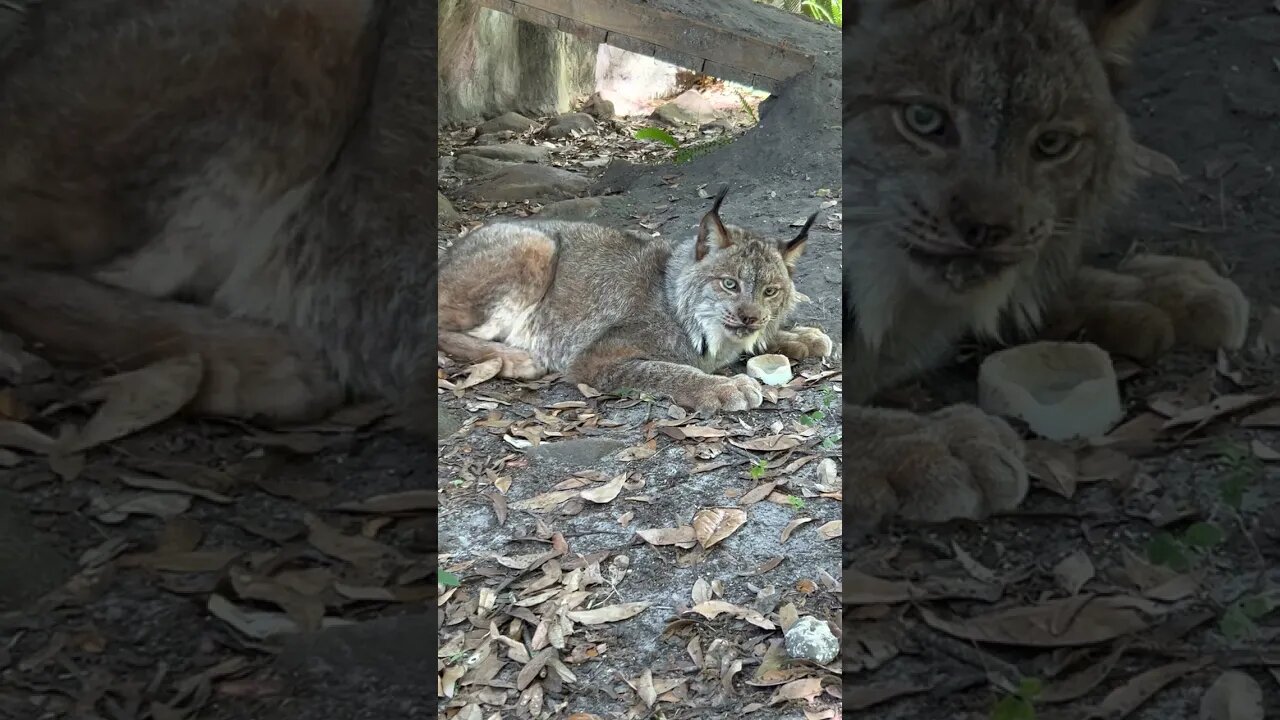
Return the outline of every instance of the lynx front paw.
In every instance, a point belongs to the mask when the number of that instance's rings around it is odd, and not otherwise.
[[[738,412],[759,407],[764,399],[759,382],[743,373],[732,377],[716,376],[709,376],[705,386],[695,393],[690,404],[696,411],[707,415],[723,412]]]
[[[505,351],[499,356],[502,361],[502,367],[499,373],[499,377],[511,379],[535,380],[543,377],[548,373],[547,368],[540,363],[529,353],[518,350]]]
[[[793,359],[822,358],[828,357],[832,353],[833,345],[832,341],[821,329],[810,327],[795,327],[789,330],[780,331],[771,350]]]
[[[876,523],[886,514],[917,522],[943,522],[955,519],[981,519],[993,513],[1012,511],[1023,501],[1028,489],[1028,476],[1024,462],[1025,448],[1020,438],[1007,423],[972,406],[956,405],[923,417],[900,412],[859,409],[854,412],[871,413],[864,445],[851,462],[846,451],[847,476],[852,483],[851,498],[855,508],[868,514],[867,523]]]

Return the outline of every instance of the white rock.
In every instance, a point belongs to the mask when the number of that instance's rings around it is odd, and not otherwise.
[[[789,657],[796,659],[806,659],[825,666],[839,655],[839,641],[830,630],[828,624],[812,616],[805,616],[798,619],[785,633],[785,647]]]
[[[747,361],[748,375],[759,380],[766,385],[782,386],[788,383],[792,378],[789,359],[782,355],[774,354],[767,354],[754,357]]]
[[[1117,379],[1109,356],[1101,348],[1089,343],[1038,342],[1008,349],[989,356],[982,364],[979,375],[979,404],[986,412],[1022,419],[1037,435],[1054,440],[1096,437],[1105,434],[1124,416]]]
[[[1264,698],[1260,685],[1249,675],[1239,671],[1227,671],[1220,676],[1206,691],[1202,697],[1199,710],[1199,720],[1264,720]]]

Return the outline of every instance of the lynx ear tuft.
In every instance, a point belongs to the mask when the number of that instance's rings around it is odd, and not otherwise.
[[[779,249],[782,254],[784,262],[790,270],[794,270],[796,263],[803,251],[809,231],[819,213],[815,212],[806,220],[797,236],[791,240],[780,243]]]
[[[1106,69],[1114,84],[1130,64],[1137,45],[1151,29],[1163,4],[1163,0],[1076,0],[1079,12],[1090,32]]]
[[[700,223],[695,250],[695,257],[699,262],[706,256],[712,241],[716,242],[716,247],[722,249],[731,246],[731,237],[719,215],[719,209],[730,187],[726,184],[715,198],[712,206],[708,213],[704,215]]]

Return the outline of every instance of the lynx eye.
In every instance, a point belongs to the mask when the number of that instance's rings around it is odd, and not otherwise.
[[[737,290],[739,285],[737,280],[730,278],[725,278],[721,280],[721,286],[727,291],[733,292]]]
[[[1055,130],[1043,133],[1035,139],[1035,152],[1041,159],[1052,160],[1064,157],[1076,147],[1078,140],[1076,136],[1068,132]]]
[[[945,111],[931,105],[920,103],[910,103],[903,106],[901,112],[901,117],[905,127],[913,133],[922,137],[937,137],[942,135],[946,129],[948,122],[948,117]]]
[[[764,289],[763,294],[766,297],[773,297],[777,295],[780,290],[776,287],[768,287]]]

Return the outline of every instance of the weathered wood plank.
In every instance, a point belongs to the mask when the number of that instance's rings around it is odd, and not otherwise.
[[[584,38],[659,58],[696,71],[769,89],[812,66],[814,59],[797,49],[714,25],[707,21],[629,0],[477,0],[480,4],[538,24],[562,30]]]

